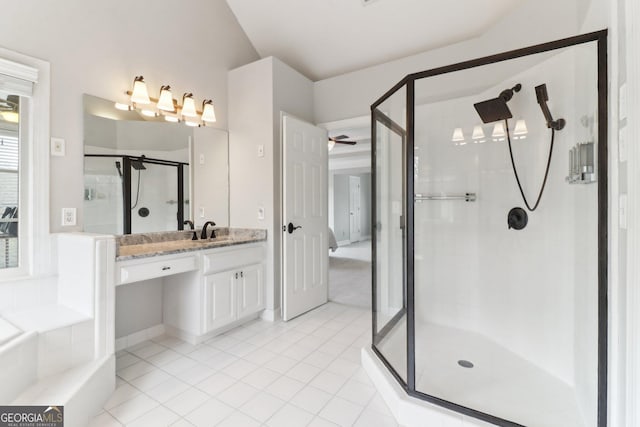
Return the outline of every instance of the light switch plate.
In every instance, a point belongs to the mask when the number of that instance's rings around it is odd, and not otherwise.
[[[205,209],[204,207],[200,207],[199,210],[200,218],[204,218],[205,216]]]
[[[264,145],[260,144],[257,148],[258,156],[259,157],[264,157]]]
[[[199,163],[200,165],[204,165],[205,163],[205,158],[204,154],[200,154],[199,159]]]
[[[265,214],[264,207],[260,206],[258,208],[258,220],[264,220],[265,216]]]
[[[75,226],[76,224],[76,208],[62,208],[62,226]]]
[[[61,138],[56,138],[52,137],[50,141],[51,145],[50,151],[52,156],[64,156],[65,154],[65,140]]]

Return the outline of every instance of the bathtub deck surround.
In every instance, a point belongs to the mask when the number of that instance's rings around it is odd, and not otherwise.
[[[0,312],[11,338],[0,344],[0,359],[3,368],[0,372],[0,405],[65,405],[65,426],[84,426],[112,391],[115,383],[113,373],[115,364],[113,326],[113,268],[109,269],[115,262],[115,241],[113,236],[90,235],[78,233],[56,235],[55,241],[58,254],[58,275],[8,284],[15,288],[17,298],[11,306],[3,307]],[[31,290],[42,290],[45,297],[40,298]]]

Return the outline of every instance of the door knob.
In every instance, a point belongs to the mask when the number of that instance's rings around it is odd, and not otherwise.
[[[300,229],[303,227],[301,226],[295,226],[290,222],[287,227],[287,230],[289,234],[292,234],[295,230]]]

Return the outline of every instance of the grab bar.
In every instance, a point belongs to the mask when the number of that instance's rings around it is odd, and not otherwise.
[[[478,199],[476,193],[464,193],[466,194],[454,195],[433,195],[415,194],[414,201],[416,202],[438,200],[463,200],[466,202],[474,202]]]

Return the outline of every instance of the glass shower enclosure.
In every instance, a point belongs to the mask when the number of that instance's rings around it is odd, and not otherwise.
[[[402,80],[372,105],[373,279],[373,351],[409,395],[499,426],[606,427],[607,387],[607,32],[600,31],[412,74]]]

